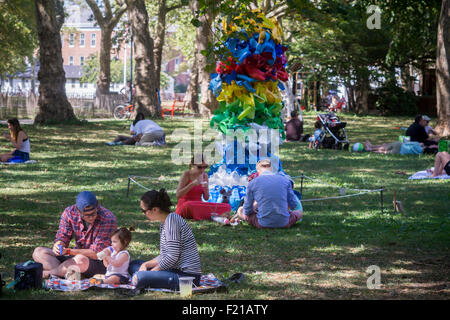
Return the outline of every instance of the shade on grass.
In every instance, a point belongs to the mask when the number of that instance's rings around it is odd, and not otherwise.
[[[304,202],[304,221],[290,229],[257,230],[245,224],[226,228],[208,221],[189,221],[198,243],[203,271],[224,278],[236,272],[246,273],[246,280],[228,293],[217,293],[193,297],[204,299],[300,299],[445,298],[449,291],[445,284],[449,277],[449,181],[410,181],[407,176],[433,165],[433,155],[408,156],[307,149],[307,143],[284,143],[279,149],[284,171],[293,176],[306,175],[317,180],[305,180],[303,198],[319,198],[339,195],[339,187],[367,189],[385,188],[385,211],[381,214],[378,193],[343,199]],[[0,271],[7,282],[12,280],[14,264],[30,259],[34,246],[51,246],[64,208],[74,203],[76,195],[83,190],[90,190],[96,193],[101,204],[115,213],[119,226],[136,226],[129,250],[133,259],[149,259],[159,253],[159,224],[146,222],[139,209],[139,198],[146,191],[134,184],[130,187],[130,198],[126,197],[128,175],[152,177],[141,181],[148,188],[166,188],[175,204],[177,179],[187,167],[171,162],[171,150],[180,142],[170,135],[178,127],[194,132],[194,119],[166,119],[159,122],[167,134],[168,148],[160,148],[125,146],[108,147],[103,142],[110,141],[118,134],[127,134],[129,122],[112,121],[92,122],[77,126],[23,126],[30,136],[32,156],[39,163],[31,165],[2,166],[0,173],[0,249],[3,256],[0,260]],[[343,115],[351,143],[369,140],[374,144],[395,141],[403,132],[395,127],[408,126],[412,119]],[[58,299],[114,299],[119,298],[109,291],[89,291],[81,293],[54,293],[41,290],[14,294],[4,293],[5,298]],[[366,269],[371,265],[379,265],[382,275],[382,289],[368,290]],[[392,200],[394,188],[405,209],[405,215],[393,214]],[[148,293],[134,299],[177,299],[176,294]],[[312,133],[315,115],[305,114],[305,133]],[[0,143],[1,153],[11,147],[3,139]],[[210,121],[203,119],[203,129],[207,129]],[[396,174],[404,170],[408,175]],[[296,189],[301,187],[297,178]]]

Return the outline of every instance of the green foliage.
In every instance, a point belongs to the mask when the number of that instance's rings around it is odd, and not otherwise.
[[[0,74],[7,73],[14,73],[25,68],[25,57],[32,57],[33,52],[38,46],[34,12],[34,1],[20,0],[10,0],[6,1],[0,1],[0,24],[1,28],[0,33]]]
[[[174,88],[174,92],[177,93],[185,93],[187,89],[187,85],[180,83],[178,84],[176,84]]]
[[[387,115],[408,115],[413,116],[417,114],[418,108],[416,102],[416,98],[414,94],[405,90],[397,85],[394,81],[388,81],[381,87],[376,90],[375,93],[377,96],[376,107],[382,114]]]
[[[100,62],[98,54],[93,54],[95,55],[91,55],[86,59],[82,69],[83,70],[83,74],[79,81],[82,83],[94,83],[98,80],[98,76],[100,68]],[[112,83],[119,83],[123,82],[123,70],[124,66],[121,60],[115,59],[110,60],[110,74]],[[130,73],[129,67],[126,71],[127,75],[126,79],[129,79]]]
[[[169,83],[169,75],[166,73],[162,71],[161,70],[160,77],[160,88],[163,89],[167,88],[167,87]]]

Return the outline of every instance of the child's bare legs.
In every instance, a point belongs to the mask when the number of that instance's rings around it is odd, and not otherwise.
[[[434,166],[434,170],[431,176],[431,177],[435,177],[443,174],[443,169],[444,167],[450,159],[450,155],[449,153],[444,151],[445,152],[439,152],[436,154]]]
[[[120,278],[118,276],[114,275],[113,275],[103,280],[104,285],[105,284],[120,284]]]

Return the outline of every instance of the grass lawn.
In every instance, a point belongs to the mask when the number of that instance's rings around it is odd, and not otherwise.
[[[279,149],[284,171],[294,177],[302,173],[317,180],[304,180],[303,199],[319,198],[339,195],[339,187],[367,189],[376,189],[384,185],[384,214],[381,213],[379,193],[341,199],[304,202],[304,220],[290,229],[257,230],[244,223],[234,227],[223,227],[208,221],[188,221],[196,237],[204,273],[213,273],[221,280],[237,272],[245,273],[245,281],[230,288],[229,292],[194,295],[193,299],[449,299],[450,239],[449,180],[407,180],[408,176],[433,165],[434,157],[430,155],[409,156],[308,149],[307,143],[285,143]],[[171,150],[180,142],[170,137],[173,130],[183,127],[193,133],[195,119],[165,119],[159,122],[166,132],[169,146],[165,148],[122,146],[111,147],[103,144],[119,134],[127,134],[130,121],[100,121],[71,126],[23,126],[30,136],[32,152],[31,157],[39,162],[29,165],[2,165],[0,171],[0,272],[7,283],[13,280],[14,264],[30,259],[35,246],[51,246],[64,208],[74,203],[76,195],[83,190],[94,191],[102,204],[116,215],[119,226],[136,226],[129,250],[133,259],[149,259],[159,253],[159,224],[146,221],[139,208],[139,200],[145,190],[135,184],[131,184],[130,197],[126,197],[128,175],[154,177],[138,181],[148,188],[166,188],[176,204],[175,191],[179,177],[187,166],[171,163]],[[347,132],[351,142],[364,142],[368,137],[373,144],[394,141],[405,132],[395,128],[409,126],[410,118],[345,115],[340,118],[348,123]],[[12,293],[4,290],[2,299],[126,299],[109,290],[90,290],[76,293],[48,292],[41,290]],[[373,264],[381,269],[381,289],[368,289],[366,269]],[[180,299],[174,294],[149,292],[129,299]],[[403,215],[393,213],[392,199],[394,189],[405,210]],[[309,112],[305,116],[305,133],[312,133],[315,116]],[[3,139],[0,143],[0,153],[10,150],[11,146]],[[203,119],[203,128],[207,129],[210,121]],[[296,179],[296,189],[300,189],[300,180]],[[408,175],[396,174],[404,170]]]

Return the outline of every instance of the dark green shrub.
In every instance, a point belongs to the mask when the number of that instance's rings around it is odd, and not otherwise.
[[[416,96],[411,92],[406,91],[395,83],[391,81],[386,83],[383,87],[376,89],[375,92],[377,99],[375,104],[377,109],[384,115],[417,115],[418,109],[416,102]]]

